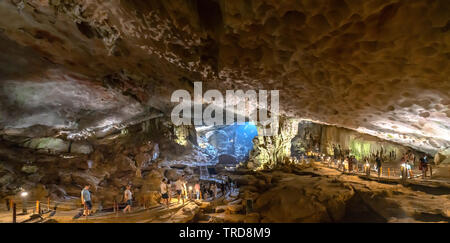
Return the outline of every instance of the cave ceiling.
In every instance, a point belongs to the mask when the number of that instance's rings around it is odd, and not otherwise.
[[[78,130],[93,127],[101,127],[143,117],[154,112],[169,113],[174,104],[170,102],[170,95],[178,88],[191,90],[195,81],[202,81],[205,89],[251,89],[280,90],[280,112],[286,115],[345,127],[424,150],[433,152],[450,146],[450,67],[450,0],[406,0],[303,0],[293,1],[263,0],[229,1],[221,0],[157,1],[123,0],[97,1],[79,0],[1,0],[0,5],[0,109],[0,129],[5,133],[38,125],[54,129]]]

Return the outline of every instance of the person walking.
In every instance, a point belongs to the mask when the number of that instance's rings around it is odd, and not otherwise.
[[[178,204],[180,203],[180,199],[182,200],[183,206],[184,204],[184,196],[182,195],[183,191],[184,184],[181,177],[175,182],[175,184],[176,190],[178,202]]]
[[[217,188],[218,190],[216,183],[214,183],[212,188],[214,196],[214,199],[217,198]]]
[[[183,192],[182,197],[183,195],[184,199],[188,199],[187,181],[186,180],[184,175],[183,174],[181,178],[182,182],[182,188]],[[183,203],[184,205],[184,200]]]
[[[220,183],[220,188],[223,196],[227,195],[226,194],[225,188],[225,184],[223,183],[224,182]]]
[[[208,199],[207,198],[207,189],[205,184],[203,183],[202,182],[200,189],[201,187],[201,196],[203,197],[200,197],[204,200]]]
[[[174,190],[173,189],[174,183],[173,183],[168,179],[166,179],[167,192],[168,196],[168,200],[169,204],[171,203],[172,199],[172,195]]]
[[[371,168],[369,159],[367,156],[365,159],[364,169],[364,173],[365,172],[367,177],[371,176],[370,175]]]
[[[160,186],[161,193],[162,197],[163,203],[165,203],[168,208],[169,206],[169,199],[168,190],[168,186],[166,182],[166,178],[163,178],[161,183]]]
[[[123,211],[125,214],[128,211],[130,214],[132,205],[132,198],[133,200],[131,189],[131,185],[127,185],[126,188],[126,190],[124,192],[124,201],[126,202],[126,206]]]
[[[194,189],[196,196],[196,200],[199,200],[200,198],[200,184],[197,182],[194,187]]]
[[[422,172],[422,179],[425,179],[428,169],[428,160],[426,155],[424,156],[420,159],[420,165]]]
[[[350,174],[353,170],[353,157],[351,156],[346,158],[348,158],[348,171]]]
[[[378,176],[380,179],[381,173],[382,162],[379,156],[377,156],[376,158],[376,162],[377,168]]]
[[[90,186],[91,185],[85,185],[85,186],[81,192],[81,201],[84,206],[83,215],[84,216],[90,216],[91,214],[92,207],[91,194],[89,190]]]

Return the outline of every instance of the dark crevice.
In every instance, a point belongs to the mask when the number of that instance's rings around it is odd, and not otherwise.
[[[346,202],[345,213],[344,217],[336,221],[342,223],[385,223],[388,221],[383,217],[381,216],[370,207],[364,201],[356,190],[354,196]]]
[[[450,219],[439,214],[435,214],[425,213],[421,212],[423,213],[418,213],[415,215],[414,216],[415,219],[422,222],[444,222],[449,223],[450,221]]]
[[[199,18],[201,26],[204,28],[208,31],[214,32],[218,29],[222,28],[223,24],[222,13],[219,3],[213,0],[197,0],[196,3],[197,11]]]

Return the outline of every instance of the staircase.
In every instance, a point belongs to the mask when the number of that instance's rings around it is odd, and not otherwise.
[[[208,166],[200,166],[200,179],[205,180],[207,180],[209,177],[209,173],[207,167]]]

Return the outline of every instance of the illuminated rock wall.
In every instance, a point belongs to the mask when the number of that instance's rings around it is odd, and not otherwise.
[[[305,153],[309,151],[314,151],[318,152],[320,148],[322,129],[323,125],[307,121],[300,121],[298,124],[298,132],[296,136],[292,140],[292,148],[291,146],[292,155],[297,157],[300,155]]]
[[[358,160],[378,154],[382,154],[385,162],[398,162],[403,154],[410,150],[416,154],[416,158],[425,154],[411,148],[354,131],[349,129],[315,123],[309,121],[283,118],[280,122],[280,127],[278,135],[274,136],[257,136],[254,140],[254,145],[253,149],[250,153],[250,158],[247,164],[248,168],[254,169],[273,168],[286,162],[292,157],[297,157],[304,155],[308,152],[315,152],[322,153],[333,156],[337,152],[344,155],[354,155]]]
[[[251,169],[258,169],[273,168],[284,163],[284,162],[288,161],[291,156],[291,141],[297,133],[297,120],[288,118],[280,117],[280,120],[277,135],[271,136],[262,136],[261,128],[262,127],[258,126],[258,136],[254,140],[254,148],[250,153],[250,157],[248,162],[247,167]]]
[[[344,151],[349,151],[351,155],[355,155],[358,160],[378,153],[383,155],[384,162],[390,162],[399,161],[402,155],[408,151],[413,151],[416,155],[416,157],[423,155],[423,153],[414,150],[414,149],[380,139],[369,135],[356,132],[348,129],[331,126],[323,126],[321,136],[321,151],[327,154],[334,155],[334,146],[339,146]]]
[[[37,135],[47,135],[43,137],[27,137],[23,135],[33,135],[32,133],[20,133],[15,136],[11,134],[0,134],[0,198],[7,196],[14,196],[22,187],[30,192],[30,198],[41,200],[48,196],[54,199],[78,197],[81,189],[86,184],[90,184],[94,199],[98,203],[103,202],[105,207],[112,204],[113,200],[120,200],[124,186],[131,183],[136,196],[140,197],[159,190],[159,183],[166,170],[160,165],[162,161],[173,159],[183,154],[191,153],[192,145],[191,141],[195,141],[195,130],[190,127],[176,127],[166,118],[155,118],[119,129],[105,135],[93,133],[84,138],[70,139],[66,136],[55,137],[56,135],[34,133]],[[184,144],[180,145],[181,140]]]
[[[197,145],[197,138],[194,126],[181,125],[179,126],[174,126],[174,133],[176,137],[175,142],[181,145],[186,146],[188,143],[189,142],[195,145]]]
[[[300,121],[298,125],[298,133],[292,141],[292,153],[297,156],[309,152],[318,152],[333,156],[336,152],[340,153],[353,155],[359,160],[365,157],[369,157],[382,152],[385,162],[392,161],[399,161],[403,154],[410,150],[415,152],[418,156],[424,153],[417,152],[413,149],[408,147],[365,134],[357,132],[353,130],[306,121]]]

